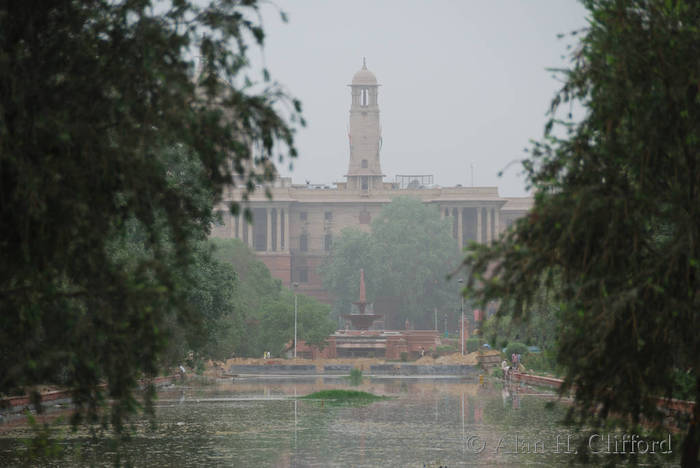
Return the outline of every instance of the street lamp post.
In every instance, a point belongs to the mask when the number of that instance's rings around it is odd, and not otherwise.
[[[460,329],[461,351],[462,356],[464,356],[464,344],[465,346],[464,337],[464,297],[460,289],[461,305],[461,314]],[[458,282],[460,286],[464,284],[464,280],[459,277]]]
[[[297,313],[298,309],[297,296],[297,289],[299,285],[298,283],[294,282],[292,286],[293,286],[294,290],[294,358],[296,361],[297,353]]]

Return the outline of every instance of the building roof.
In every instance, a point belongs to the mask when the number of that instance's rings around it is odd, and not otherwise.
[[[363,66],[353,77],[351,85],[365,85],[376,86],[378,82],[375,75],[367,69],[366,65],[366,61],[363,57]]]
[[[484,204],[503,205],[508,201],[514,203],[514,208],[510,208],[511,211],[526,211],[530,205],[524,207],[528,199],[522,199],[512,198],[506,199],[499,196],[497,187],[448,187],[417,189],[404,189],[380,190],[367,192],[340,190],[335,188],[323,189],[309,189],[305,187],[271,187],[272,200],[268,199],[262,187],[250,195],[249,201],[242,204],[294,203],[313,204],[384,204],[389,203],[397,196],[410,196],[421,199],[424,203],[434,203],[450,205],[473,206]],[[225,202],[242,199],[242,189],[237,187],[224,195],[220,208],[224,210]]]
[[[508,211],[528,211],[533,207],[534,203],[534,199],[531,197],[505,198],[506,197],[502,198],[507,201],[501,210]]]

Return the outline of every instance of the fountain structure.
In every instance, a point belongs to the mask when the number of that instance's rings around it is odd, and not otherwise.
[[[353,330],[369,330],[373,323],[383,318],[383,315],[373,313],[372,304],[369,304],[366,299],[366,292],[364,276],[364,270],[360,268],[360,279],[359,300],[353,303],[357,310],[356,313],[345,314],[341,316],[348,321],[349,321]]]
[[[413,357],[419,356],[422,351],[426,353],[433,351],[440,343],[439,333],[435,330],[400,330],[370,329],[374,326],[378,328],[383,326],[382,320],[384,315],[374,313],[372,303],[368,302],[366,294],[364,271],[360,269],[360,287],[358,300],[353,303],[354,309],[351,313],[341,315],[345,322],[345,328],[338,330],[327,338],[325,347],[321,350],[309,346],[302,342],[298,345],[302,356],[312,358],[374,357],[392,360],[397,360],[401,358],[403,353]]]

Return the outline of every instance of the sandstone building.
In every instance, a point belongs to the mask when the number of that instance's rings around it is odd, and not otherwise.
[[[229,201],[241,201],[240,192],[234,188],[225,196],[218,208],[222,216],[222,223],[212,227],[212,237],[240,239],[251,247],[268,267],[274,277],[279,278],[286,287],[297,281],[301,293],[312,295],[326,302],[331,302],[322,285],[317,269],[329,252],[334,238],[347,226],[369,231],[371,220],[378,215],[382,207],[398,196],[413,196],[438,209],[443,217],[451,219],[456,248],[466,246],[469,241],[489,242],[518,217],[523,216],[532,205],[532,198],[504,198],[499,196],[497,187],[441,187],[434,184],[432,175],[396,175],[393,181],[387,181],[381,169],[380,157],[382,142],[378,94],[379,86],[375,75],[364,66],[355,74],[350,85],[351,93],[349,145],[350,149],[348,170],[344,181],[328,186],[291,184],[291,178],[279,178],[269,186],[273,199],[268,199],[262,189],[251,195],[248,204],[253,213],[253,224],[247,223],[242,216],[234,217],[227,211]]]

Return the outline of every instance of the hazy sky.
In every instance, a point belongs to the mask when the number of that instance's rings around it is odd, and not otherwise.
[[[266,34],[265,61],[274,79],[284,84],[290,93],[301,100],[308,126],[300,131],[296,139],[300,155],[291,172],[285,167],[280,172],[292,176],[295,183],[344,181],[349,155],[347,134],[350,100],[349,84],[354,73],[361,68],[363,55],[380,83],[379,100],[383,145],[380,157],[383,171],[391,181],[396,174],[434,174],[437,185],[471,185],[470,164],[474,164],[476,186],[498,186],[501,196],[526,196],[520,165],[514,163],[501,179],[496,174],[512,161],[522,159],[529,140],[541,136],[551,98],[560,85],[545,68],[564,66],[570,37],[558,40],[556,35],[585,27],[585,10],[574,0],[353,1],[281,0],[275,3],[289,15],[289,22],[283,24],[275,7],[263,8]]]

